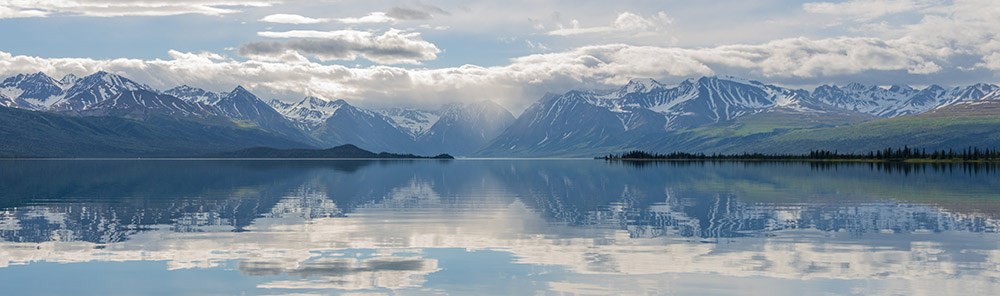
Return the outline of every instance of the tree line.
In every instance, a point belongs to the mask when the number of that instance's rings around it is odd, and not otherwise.
[[[667,153],[654,153],[640,150],[636,150],[615,154],[608,154],[602,159],[611,160],[628,160],[632,159],[639,160],[862,160],[885,161],[928,160],[975,161],[1000,161],[1000,149],[982,149],[975,147],[970,147],[960,150],[950,149],[929,151],[925,149],[918,149],[905,146],[901,148],[887,148],[866,153],[844,153],[836,151],[822,150],[813,150],[806,154],[768,154],[764,153],[714,154],[677,152]]]

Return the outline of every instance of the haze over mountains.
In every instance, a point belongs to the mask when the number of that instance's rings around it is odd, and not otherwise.
[[[906,86],[879,87],[854,83],[844,86],[821,85],[814,91],[797,90],[731,77],[704,77],[682,81],[678,86],[667,86],[650,79],[633,80],[616,91],[571,91],[561,95],[549,94],[527,109],[509,129],[479,153],[488,156],[516,155],[529,156],[548,156],[563,155],[588,156],[622,149],[645,149],[657,151],[688,151],[714,153],[764,152],[769,153],[802,153],[815,149],[825,149],[864,152],[884,147],[909,145],[930,148],[958,148],[968,146],[994,147],[1000,145],[1000,132],[983,131],[1000,127],[999,113],[958,111],[971,104],[981,104],[977,109],[1000,103],[1000,86],[989,84],[947,88],[935,85],[919,90]],[[933,122],[921,115],[930,111],[951,113],[945,121]],[[841,134],[866,125],[875,125],[862,133]],[[911,138],[931,132],[933,136]],[[970,116],[977,119],[967,123]]]
[[[1000,87],[991,84],[951,87],[933,85],[918,89],[905,85],[882,87],[853,83],[842,86],[822,85],[810,92],[731,77],[703,77],[668,86],[651,79],[635,79],[619,89],[601,91],[581,90],[546,95],[516,118],[495,102],[474,99],[435,110],[400,108],[371,110],[351,105],[345,101],[307,97],[293,103],[262,99],[240,85],[230,92],[216,93],[184,85],[161,91],[112,73],[98,72],[81,78],[70,75],[57,80],[42,73],[22,74],[6,78],[0,84],[0,129],[5,140],[0,145],[0,156],[69,157],[150,156],[193,156],[262,146],[277,148],[327,148],[350,143],[367,150],[401,153],[500,157],[591,156],[627,149],[710,152],[774,152],[797,153],[814,149],[862,150],[905,145],[929,148],[1000,147]]]

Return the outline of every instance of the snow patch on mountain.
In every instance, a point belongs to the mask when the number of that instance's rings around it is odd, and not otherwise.
[[[189,86],[187,85],[183,85],[164,91],[163,93],[191,102],[199,103],[209,105],[216,105],[226,93],[219,93],[207,91],[203,89]]]
[[[318,127],[329,118],[333,116],[336,112],[347,104],[344,100],[330,101],[311,96],[303,99],[296,103],[291,103],[275,102],[271,104],[281,114],[294,122],[302,124],[305,128],[311,130]]]
[[[14,105],[14,101],[11,99],[7,97],[2,94],[0,94],[0,106],[5,107],[13,107]]]
[[[438,122],[441,116],[439,111],[432,111],[410,108],[389,108],[385,109],[379,109],[375,111],[391,119],[391,123],[399,129],[405,132],[414,138],[421,136],[431,128],[434,124]]]
[[[24,90],[14,87],[2,87],[4,88],[0,88],[0,96],[2,96],[6,98],[16,98],[20,96],[24,91]]]
[[[649,78],[641,78],[639,79],[632,79],[625,85],[615,92],[608,95],[610,96],[619,98],[623,97],[628,94],[639,93],[648,93],[665,87],[666,86],[653,79]]]
[[[89,107],[114,97],[122,93],[132,91],[141,91],[158,92],[148,85],[138,83],[118,75],[102,71],[99,71],[78,80],[65,90],[65,94],[60,98],[48,106],[47,110],[60,111],[80,111],[88,109]]]

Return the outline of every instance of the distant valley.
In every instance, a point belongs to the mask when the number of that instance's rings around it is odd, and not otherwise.
[[[229,92],[218,93],[188,86],[159,90],[115,74],[99,72],[83,77],[69,75],[58,80],[43,73],[21,74],[4,79],[0,85],[0,157],[165,157],[203,155],[259,147],[282,149],[323,149],[348,144],[370,151],[426,155],[446,154],[476,157],[540,157],[593,156],[630,149],[719,153],[762,152],[802,153],[814,149],[858,152],[904,145],[934,149],[1000,146],[1000,86],[989,84],[949,87],[933,85],[917,89],[909,86],[875,86],[853,83],[841,86],[823,85],[811,90],[792,89],[734,77],[704,77],[686,80],[676,85],[665,85],[651,79],[636,79],[619,88],[607,90],[580,90],[546,95],[517,117],[493,101],[477,98],[431,110],[406,108],[366,109],[343,101],[308,97],[298,100],[265,100],[239,85]]]

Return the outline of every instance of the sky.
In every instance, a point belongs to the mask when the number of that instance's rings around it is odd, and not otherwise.
[[[81,77],[103,69],[163,89],[185,84],[213,91],[228,91],[240,84],[262,97],[295,102],[308,95],[371,107],[432,107],[451,102],[494,100],[517,114],[546,93],[559,93],[574,89],[615,88],[634,78],[653,78],[668,85],[699,76],[724,75],[748,78],[790,87],[810,88],[820,84],[844,84],[851,82],[880,85],[905,84],[920,86],[935,84],[950,86],[1000,82],[1000,2],[993,0],[866,0],[794,1],[779,0],[657,1],[498,1],[210,0],[0,0],[0,77],[40,71],[57,78],[72,73]]]

